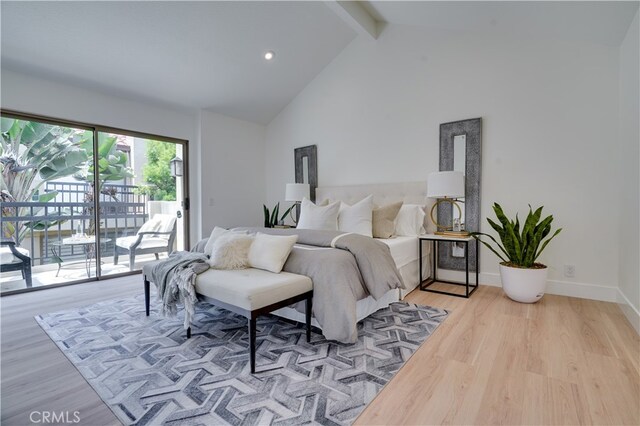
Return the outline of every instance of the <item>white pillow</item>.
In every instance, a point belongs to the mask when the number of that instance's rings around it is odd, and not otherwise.
[[[249,235],[232,232],[227,232],[216,239],[212,247],[211,257],[208,261],[211,268],[216,269],[243,269],[248,267],[249,263],[248,257],[250,248],[253,241],[253,237]]]
[[[301,204],[300,217],[297,226],[298,229],[331,230],[338,230],[338,219],[337,221],[340,206],[340,202],[335,202],[325,206],[318,206],[304,197]]]
[[[269,235],[258,232],[255,237],[253,242],[250,247],[248,259],[251,267],[265,270],[276,273],[280,273],[294,245],[297,241],[298,235],[284,236]]]
[[[351,232],[371,237],[373,236],[372,229],[373,196],[370,195],[351,206],[342,202],[341,201],[338,217],[338,230],[347,232]]]
[[[161,227],[162,223],[161,219],[157,218],[154,217],[148,221],[143,224],[137,232],[137,233],[148,232],[155,232],[159,231],[160,227]]]
[[[395,234],[399,236],[415,236],[423,234],[425,232],[423,224],[424,224],[425,213],[422,205],[408,204],[403,204],[395,220]]]
[[[213,245],[218,238],[228,232],[230,232],[226,229],[221,227],[216,226],[212,231],[204,249],[204,254],[208,255],[209,257],[211,254]]]
[[[215,226],[212,231],[208,240],[204,248],[204,254],[211,256],[213,245],[218,238],[228,233],[231,233],[243,235],[247,235],[249,233],[246,231],[236,231],[228,230],[224,228]]]

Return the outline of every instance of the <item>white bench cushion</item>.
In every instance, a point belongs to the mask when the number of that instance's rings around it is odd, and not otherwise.
[[[312,282],[309,277],[285,272],[275,273],[253,268],[238,270],[209,270],[197,276],[196,289],[197,293],[246,310],[252,311],[307,292],[312,290]]]

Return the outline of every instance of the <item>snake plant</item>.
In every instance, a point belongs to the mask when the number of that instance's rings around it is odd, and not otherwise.
[[[502,208],[498,203],[494,203],[493,208],[499,224],[487,217],[488,224],[498,233],[500,243],[491,235],[478,232],[472,233],[472,236],[486,246],[494,253],[508,266],[527,268],[545,267],[535,261],[553,238],[561,232],[561,228],[556,230],[549,238],[545,239],[551,232],[552,214],[541,220],[543,206],[533,211],[530,205],[527,217],[521,227],[517,213],[515,221],[507,218]],[[493,241],[494,245],[482,240],[481,235]]]
[[[285,219],[286,217],[295,206],[295,204],[288,208],[282,215],[280,219],[278,219],[279,211],[279,202],[273,208],[272,212],[263,204],[264,222],[264,227],[268,228],[272,228]]]

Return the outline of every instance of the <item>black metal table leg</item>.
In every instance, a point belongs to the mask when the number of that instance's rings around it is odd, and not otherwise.
[[[424,240],[431,241],[433,250],[432,257],[432,275],[423,281],[422,266],[422,261],[420,264],[420,290],[441,294],[459,297],[468,298],[476,291],[479,285],[479,263],[478,261],[479,255],[478,251],[479,245],[476,239],[476,251],[475,255],[476,263],[475,277],[476,277],[474,285],[470,282],[469,265],[469,244],[470,238],[461,241],[453,239],[441,238],[433,236],[425,236],[419,238],[420,250],[420,261],[422,260],[422,244]],[[437,273],[437,266],[439,246],[439,242],[459,242],[464,243],[465,265],[465,278],[464,282],[451,281],[445,280],[438,280]],[[436,282],[445,284],[449,284],[466,287],[463,294],[438,290],[428,288]]]
[[[422,290],[423,276],[422,270],[423,270],[422,250],[423,240],[419,240],[419,285],[421,290]]]
[[[466,297],[468,298],[470,293],[469,292],[469,266],[468,245],[468,241],[465,241],[465,262],[466,268],[465,266],[466,286]]]

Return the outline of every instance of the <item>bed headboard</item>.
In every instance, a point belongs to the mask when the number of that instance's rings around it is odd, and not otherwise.
[[[425,229],[432,231],[433,225],[429,217],[429,213],[435,201],[426,197],[427,190],[426,181],[397,183],[372,184],[341,186],[332,186],[318,187],[316,191],[316,200],[319,204],[325,200],[336,201],[342,201],[348,204],[354,204],[372,193],[375,206],[380,206],[395,202],[402,201],[408,204],[417,204],[424,205],[426,214],[425,221]]]

